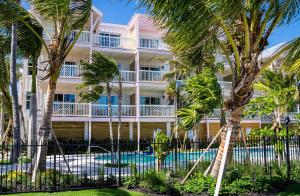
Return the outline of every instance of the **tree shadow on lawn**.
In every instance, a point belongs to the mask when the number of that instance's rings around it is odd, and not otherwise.
[[[278,195],[281,196],[300,196],[300,184],[291,184],[293,185],[289,185],[284,192],[279,193]]]

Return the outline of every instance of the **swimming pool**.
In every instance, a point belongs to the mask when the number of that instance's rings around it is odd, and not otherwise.
[[[121,152],[121,162],[131,164],[155,164],[155,155],[151,154],[152,155],[133,152]],[[198,160],[203,153],[203,151],[193,151],[191,152],[187,151],[182,152],[177,152],[177,157],[175,152],[168,152],[165,162],[166,165],[170,164],[169,165],[173,164],[176,158],[178,162],[186,163],[191,162]],[[275,155],[274,149],[271,147],[267,147],[266,149],[260,148],[255,147],[253,148],[249,148],[250,158],[253,161],[261,161],[264,159],[270,161],[274,159]],[[233,157],[234,161],[239,162],[243,162],[247,155],[245,148],[234,148]],[[217,152],[217,149],[212,149],[206,152],[202,160],[211,161],[215,156]],[[111,161],[111,154],[107,153],[95,157],[95,160],[101,162],[106,163]]]

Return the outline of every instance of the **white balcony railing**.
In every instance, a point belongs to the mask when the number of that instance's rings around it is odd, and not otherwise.
[[[63,65],[60,71],[60,77],[65,78],[79,78],[81,76],[81,72],[79,66],[77,65]]]
[[[140,81],[163,81],[163,76],[167,73],[163,71],[145,71],[143,70],[139,72],[141,74],[139,74],[140,76],[139,77]]]
[[[135,40],[133,39],[121,37],[115,37],[100,35],[95,35],[93,45],[98,47],[107,48],[113,48],[130,49],[134,49],[135,47]]]
[[[175,115],[175,107],[172,105],[141,105],[140,108],[140,116],[145,117],[174,117]]]
[[[90,33],[89,31],[82,31],[78,38],[77,43],[80,43],[87,44],[91,42],[91,38]],[[77,34],[78,34],[79,31],[72,31],[70,37],[70,39],[75,39]]]
[[[104,105],[92,104],[92,116],[95,117],[108,117],[108,105]],[[136,106],[134,105],[122,105],[122,111],[121,116],[126,117],[132,117],[136,116]],[[119,114],[118,105],[112,105],[111,110],[112,117],[118,117]]]
[[[136,81],[136,77],[134,76],[136,76],[136,72],[134,71],[130,71],[120,70],[121,76],[123,82],[134,82]],[[116,82],[118,81],[118,79],[116,76],[113,81]]]
[[[164,40],[152,38],[140,37],[139,42],[139,46],[140,48],[149,49],[150,49],[167,50],[168,50],[168,49],[167,45],[162,41]]]
[[[86,103],[71,103],[55,102],[53,105],[53,115],[56,116],[89,116],[90,114],[90,105]]]

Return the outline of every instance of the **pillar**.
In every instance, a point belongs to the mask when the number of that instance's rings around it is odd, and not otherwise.
[[[89,141],[89,123],[90,122],[86,121],[84,123],[84,141]]]
[[[171,122],[166,122],[166,133],[168,137],[171,137]]]
[[[209,121],[208,120],[206,121],[207,125],[207,139],[211,138],[210,137],[210,132]]]
[[[129,137],[130,141],[133,141],[133,122],[129,122]]]
[[[140,122],[137,122],[137,136],[138,148],[137,150],[139,153],[140,149]]]

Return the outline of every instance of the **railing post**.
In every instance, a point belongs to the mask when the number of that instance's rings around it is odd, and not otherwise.
[[[121,158],[120,145],[120,141],[118,138],[118,145],[117,143],[118,147],[117,146],[118,154],[118,186],[121,187],[122,185],[121,169]]]
[[[266,138],[267,137],[263,136],[263,152],[264,164],[266,174],[267,172],[267,163],[266,158],[267,154],[266,145]]]
[[[54,174],[53,178],[54,176],[53,183],[53,187],[55,191],[56,189],[56,144],[53,145],[54,149],[54,169],[53,176]],[[51,176],[51,173],[50,174]]]
[[[289,131],[288,127],[290,120],[288,116],[286,116],[284,122],[285,120],[286,130],[286,154],[287,170],[287,181],[290,181],[291,169],[290,160],[290,156],[289,141]]]

